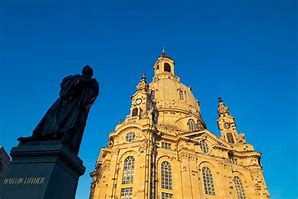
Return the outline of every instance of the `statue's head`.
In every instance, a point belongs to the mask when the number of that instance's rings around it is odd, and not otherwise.
[[[83,67],[82,72],[83,76],[92,77],[93,75],[93,69],[88,65],[87,65]]]

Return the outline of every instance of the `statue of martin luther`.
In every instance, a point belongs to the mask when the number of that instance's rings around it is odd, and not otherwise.
[[[92,78],[93,74],[93,69],[87,65],[82,69],[82,75],[77,74],[68,76],[63,79],[60,85],[61,89],[59,94],[60,96],[48,110],[40,122],[33,131],[32,137],[21,137],[17,139],[22,143],[34,141],[60,140],[68,146],[74,153],[78,154],[89,110],[99,93],[99,85],[95,78]]]

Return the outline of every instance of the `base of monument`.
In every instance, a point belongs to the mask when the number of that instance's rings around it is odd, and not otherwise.
[[[12,162],[4,175],[0,180],[0,199],[20,199],[24,198],[33,199],[74,199],[75,197],[76,190],[79,177],[84,174],[85,169],[80,158],[68,149],[68,147],[57,141],[32,141],[34,142],[21,143],[16,147],[11,149]]]

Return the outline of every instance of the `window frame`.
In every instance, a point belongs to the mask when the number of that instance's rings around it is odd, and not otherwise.
[[[162,142],[162,148],[164,149],[171,150],[171,143],[166,142]]]
[[[227,132],[229,133],[226,133],[226,138],[228,143],[233,144],[235,143],[235,140],[233,134],[231,132]]]
[[[183,91],[181,90],[177,91],[179,92],[179,99],[181,100],[185,100],[185,95]]]
[[[234,156],[234,155],[233,151],[229,151],[228,154],[228,156],[230,163],[235,164],[237,164],[237,160]]]
[[[165,62],[164,65],[164,72],[168,72],[171,73],[171,65],[169,63]]]
[[[173,194],[172,193],[162,192],[161,195],[161,199],[173,199]]]
[[[132,142],[134,139],[135,141],[136,135],[133,131],[131,131],[127,133],[125,137],[125,140],[128,142]]]
[[[163,161],[161,164],[161,185],[162,189],[172,190],[173,189],[172,182],[172,171],[171,164],[167,161]]]
[[[134,168],[135,158],[133,156],[129,156],[125,158],[123,164],[123,171],[122,180],[122,184],[133,184],[134,178]]]
[[[204,193],[208,195],[216,195],[215,192],[215,187],[212,173],[210,169],[208,167],[204,166],[202,169],[202,173],[204,189]]]
[[[233,179],[234,184],[237,192],[238,199],[246,199],[245,191],[244,188],[243,184],[241,180],[238,176],[234,176]]]
[[[134,107],[132,110],[131,116],[133,117],[138,116],[138,113],[139,111],[137,107]]]
[[[209,147],[206,141],[205,140],[201,140],[203,141],[200,141],[199,145],[200,143],[200,147],[202,151],[204,154],[208,154],[209,152]]]
[[[194,119],[190,118],[187,123],[188,125],[189,131],[196,131],[197,129]]]
[[[120,199],[132,199],[133,188],[131,187],[124,187],[126,188],[121,188],[120,197]],[[127,195],[128,194],[130,195]]]

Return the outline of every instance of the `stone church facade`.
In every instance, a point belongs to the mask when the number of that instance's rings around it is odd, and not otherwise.
[[[137,86],[137,90],[131,98],[131,104],[130,113],[123,122],[118,123],[114,131],[110,133],[107,147],[102,148],[98,157],[95,170],[91,173],[92,181],[90,195],[90,199],[198,199],[266,199],[270,197],[266,186],[260,161],[261,153],[254,150],[253,146],[247,143],[243,134],[237,131],[235,121],[228,108],[220,97],[218,103],[218,115],[217,124],[221,134],[220,138],[208,130],[202,118],[199,103],[192,94],[191,88],[182,84],[179,77],[175,75],[175,61],[163,52],[156,61],[154,65],[154,76],[152,82],[148,84],[144,74]]]

